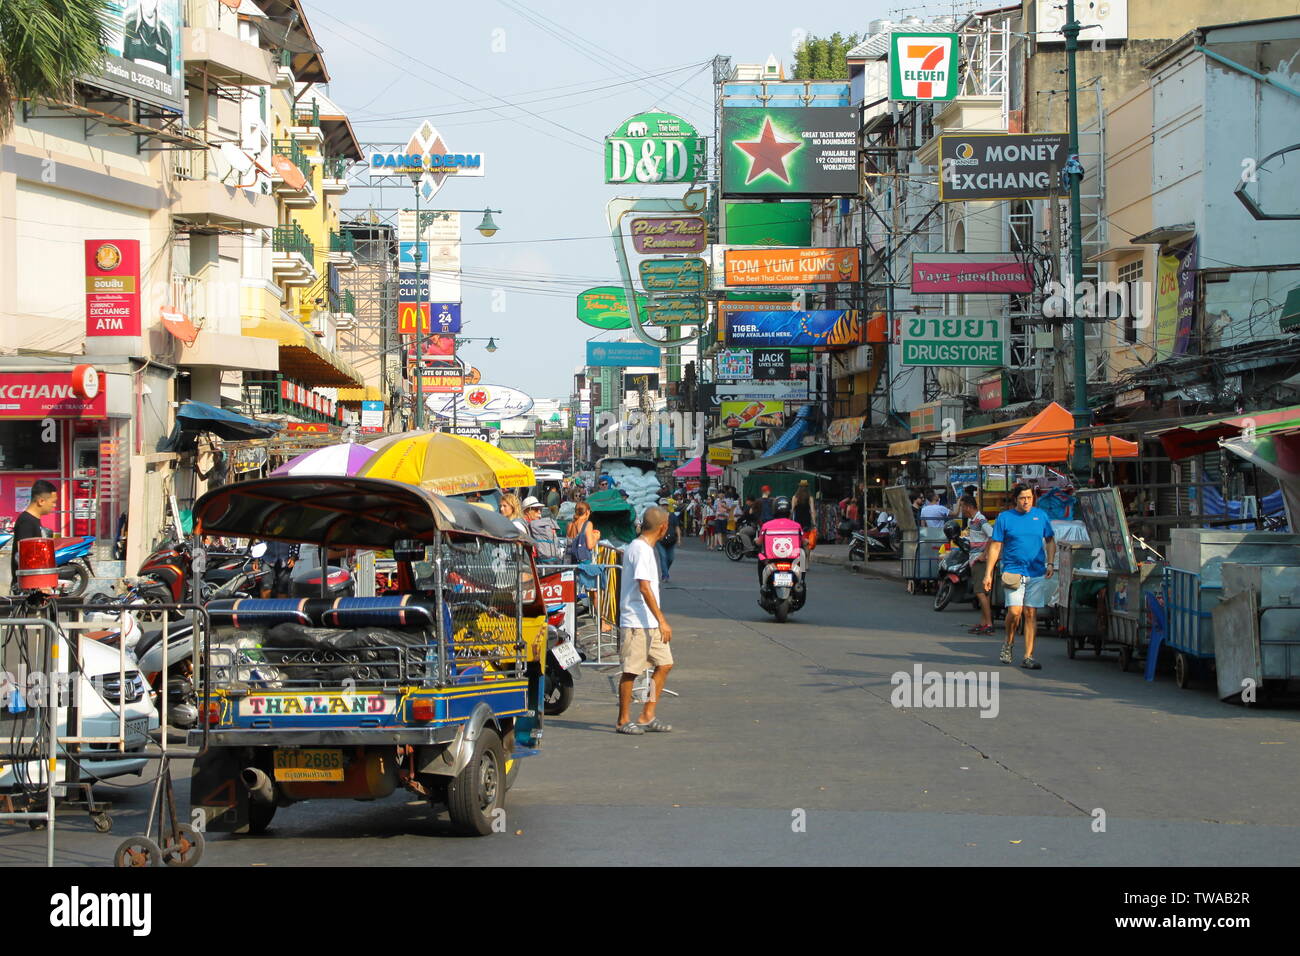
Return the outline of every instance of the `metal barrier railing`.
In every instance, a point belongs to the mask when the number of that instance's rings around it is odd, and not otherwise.
[[[574,641],[584,655],[583,666],[608,666],[619,662],[618,598],[619,550],[600,544],[595,561],[585,565],[538,563],[538,574],[544,578],[565,571],[575,571],[575,589],[583,590],[579,573],[594,575],[595,587],[588,591],[588,614],[574,621]]]

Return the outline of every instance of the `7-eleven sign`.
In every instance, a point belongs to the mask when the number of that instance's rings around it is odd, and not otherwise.
[[[927,101],[942,101],[954,99],[958,90],[958,63],[959,39],[957,34],[892,33],[890,52],[891,83],[890,100]]]

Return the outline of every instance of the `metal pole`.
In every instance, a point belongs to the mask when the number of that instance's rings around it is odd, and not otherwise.
[[[1064,403],[1066,390],[1064,334],[1063,326],[1059,322],[1052,327],[1053,347],[1053,400]],[[1060,223],[1057,184],[1053,183],[1052,189],[1048,200],[1049,219],[1049,247],[1052,266],[1052,279],[1058,279],[1061,274],[1060,263]]]
[[[420,196],[419,181],[415,180],[416,193],[415,204],[415,241],[413,245],[417,288],[416,344],[415,367],[415,428],[420,431],[424,426],[423,407],[424,403],[422,366],[423,358],[424,333],[422,323],[425,300],[423,286],[421,243],[421,235]]]
[[[1070,175],[1070,248],[1073,283],[1071,298],[1075,299],[1083,281],[1083,261],[1081,231],[1081,169],[1078,164],[1079,140],[1076,57],[1081,26],[1076,17],[1074,0],[1066,0],[1066,22],[1062,29],[1065,40],[1067,76],[1069,152],[1072,164]],[[1092,423],[1087,397],[1087,364],[1084,317],[1078,314],[1072,301],[1074,352],[1074,399],[1073,412],[1075,428],[1086,428]],[[1092,472],[1092,447],[1090,438],[1076,438],[1071,463],[1076,480],[1081,484],[1086,483]]]

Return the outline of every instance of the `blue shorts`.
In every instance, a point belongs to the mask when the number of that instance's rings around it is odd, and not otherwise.
[[[1049,596],[1049,579],[1045,576],[1032,578],[1024,577],[1020,588],[1013,590],[1004,587],[1005,607],[1021,607],[1040,608],[1044,607]]]

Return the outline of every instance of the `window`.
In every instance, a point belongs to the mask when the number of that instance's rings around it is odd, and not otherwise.
[[[1126,286],[1127,300],[1128,306],[1123,317],[1123,334],[1122,341],[1126,344],[1136,344],[1138,339],[1134,305],[1138,303],[1145,303],[1149,309],[1152,303],[1146,303],[1141,295],[1141,284],[1143,277],[1143,260],[1139,258],[1120,266],[1117,275],[1118,282]]]
[[[60,472],[59,443],[41,441],[45,430],[40,421],[0,421],[0,471],[31,471]]]

